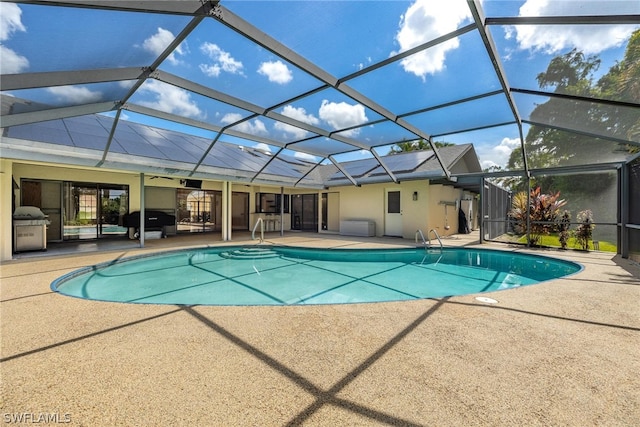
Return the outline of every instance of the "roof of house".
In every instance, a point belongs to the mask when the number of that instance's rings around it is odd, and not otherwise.
[[[339,167],[333,162],[318,163],[292,153],[273,153],[254,147],[219,141],[210,148],[211,139],[121,120],[112,137],[109,148],[105,153],[104,147],[110,135],[114,119],[103,115],[95,114],[26,124],[3,129],[3,157],[36,161],[54,161],[61,164],[93,167],[98,166],[119,170],[132,170],[158,175],[215,179],[314,188],[364,184],[389,181],[389,171],[398,181],[432,178],[446,177],[433,150],[411,151],[379,156],[387,169],[375,158],[366,158],[342,162]],[[441,147],[439,154],[447,168],[461,172],[481,172],[479,161],[471,143]],[[27,102],[2,95],[2,109],[21,109],[27,106]],[[199,166],[197,174],[190,174],[198,162]]]

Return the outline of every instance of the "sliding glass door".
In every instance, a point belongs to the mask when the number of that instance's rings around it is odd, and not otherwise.
[[[98,197],[100,202],[98,208],[98,219],[97,226],[98,237],[103,237],[119,235],[126,233],[127,229],[119,226],[122,224],[122,218],[128,211],[128,190],[122,186],[107,186],[99,183],[98,190]]]
[[[64,213],[63,240],[94,239],[108,237],[125,236],[127,229],[121,226],[122,222],[122,216],[128,212],[128,186],[104,184],[65,182],[63,194]]]
[[[222,201],[222,193],[218,191],[204,190],[177,189],[177,213],[178,233],[196,233],[217,231],[221,231]]]
[[[318,231],[318,194],[298,194],[291,196],[292,221],[291,228],[293,230],[308,231]]]
[[[207,190],[177,189],[177,213],[178,233],[197,233],[218,231],[222,231],[222,191]],[[232,192],[232,216],[231,218],[233,230],[248,230],[249,193]]]

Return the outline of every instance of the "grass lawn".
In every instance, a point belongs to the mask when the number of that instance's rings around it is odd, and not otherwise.
[[[552,234],[548,235],[544,235],[540,237],[539,245],[549,247],[561,247],[559,240],[557,235]],[[599,251],[610,252],[616,252],[617,248],[616,244],[604,241],[599,241]],[[568,240],[567,249],[583,249],[578,244],[575,238],[571,238]],[[518,239],[518,243],[527,243],[526,235],[523,235]],[[594,250],[593,241],[589,241],[589,250]]]

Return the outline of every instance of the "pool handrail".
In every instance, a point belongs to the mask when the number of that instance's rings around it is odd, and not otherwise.
[[[433,232],[435,235],[439,243],[441,252],[443,249],[443,245],[440,237],[436,229],[431,229],[427,235],[429,247],[431,247],[431,243],[430,234]]]
[[[263,218],[259,217],[256,222],[253,228],[251,238],[252,236],[252,240],[255,240],[255,232],[259,224],[260,226],[260,243],[263,243],[264,239],[264,223]]]
[[[435,229],[431,229],[427,235],[426,239],[423,232],[421,229],[418,229],[415,234],[415,239],[416,245],[418,242],[418,237],[420,237],[422,241],[422,245],[427,249],[431,248],[431,241],[430,237],[431,233],[434,233],[437,240],[438,240],[440,247],[441,252],[443,248],[443,245],[440,237],[438,233]]]

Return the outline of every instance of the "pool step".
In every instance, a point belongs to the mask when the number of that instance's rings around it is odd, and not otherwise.
[[[234,250],[220,253],[220,256],[229,259],[263,259],[274,258],[279,256],[279,254],[271,249],[267,248],[242,248]]]

